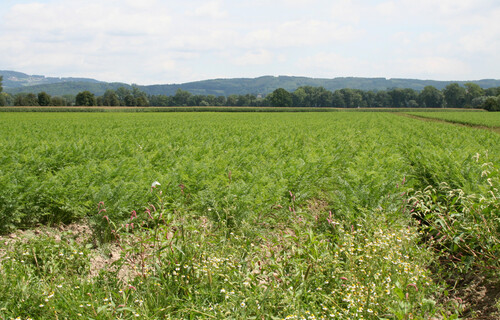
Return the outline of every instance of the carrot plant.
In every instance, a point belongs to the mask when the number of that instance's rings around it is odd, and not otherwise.
[[[458,270],[466,270],[466,263],[492,268],[497,249],[498,191],[499,136],[494,133],[439,123],[430,123],[386,113],[339,113],[97,113],[2,113],[0,131],[0,229],[2,233],[48,225],[76,223],[89,225],[92,234],[85,242],[66,237],[35,236],[23,241],[24,236],[3,237],[0,252],[0,318],[48,318],[139,319],[231,318],[428,319],[447,312],[451,317],[458,316],[463,306],[458,302],[439,300],[446,288],[432,267],[451,255]]]

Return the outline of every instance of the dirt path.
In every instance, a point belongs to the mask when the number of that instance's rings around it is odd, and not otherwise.
[[[393,113],[395,114],[406,117],[423,121],[431,122],[435,122],[446,123],[455,125],[465,127],[480,129],[487,130],[500,134],[500,127],[490,127],[478,125],[470,124],[465,124],[452,121],[443,119],[433,118],[426,117],[409,114],[403,112]]]

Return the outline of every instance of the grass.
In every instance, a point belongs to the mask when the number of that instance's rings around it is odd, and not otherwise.
[[[456,318],[467,306],[458,299],[442,299],[454,292],[444,281],[475,271],[498,280],[498,234],[499,136],[491,132],[416,120],[387,113],[173,113],[157,114],[101,113],[4,113],[0,119],[0,189],[7,190],[0,195],[1,227],[4,233],[26,228],[25,233],[0,239],[4,245],[0,250],[0,318],[171,319],[201,318],[350,319],[428,319],[432,317]],[[76,224],[91,228],[79,233],[66,228],[56,232],[38,225]]]

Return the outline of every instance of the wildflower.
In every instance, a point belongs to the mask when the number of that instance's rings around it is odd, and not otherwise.
[[[418,289],[416,285],[417,284],[411,283],[410,285],[409,283],[407,287],[411,286],[415,288],[416,291],[418,291]]]
[[[131,213],[131,214],[130,220],[134,220],[132,219],[137,218],[137,214],[135,210],[134,209]]]
[[[158,181],[154,181],[151,186],[151,193],[152,191],[152,190],[158,186],[162,186],[161,185]]]
[[[44,307],[44,304],[40,304],[39,306],[40,308]]]
[[[247,307],[246,306],[245,302],[244,301],[240,303],[240,306],[243,308]]]

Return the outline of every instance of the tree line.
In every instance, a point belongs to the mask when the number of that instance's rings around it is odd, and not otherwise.
[[[134,107],[161,106],[221,106],[276,107],[325,107],[348,108],[368,108],[372,107],[395,108],[479,108],[491,111],[500,111],[500,87],[496,87],[485,89],[474,83],[466,83],[463,87],[456,83],[449,84],[443,90],[439,90],[433,86],[427,86],[421,91],[397,88],[376,91],[345,88],[333,91],[328,90],[322,87],[304,86],[298,88],[292,92],[279,88],[265,96],[252,94],[223,96],[207,95],[196,95],[182,89],[178,89],[175,95],[148,95],[134,85],[131,90],[124,87],[113,90],[109,89],[101,96],[96,96],[88,91],[83,91],[74,96],[51,96],[44,92],[33,94],[20,93],[13,96],[2,91],[0,76],[0,105],[29,106],[126,106]]]

